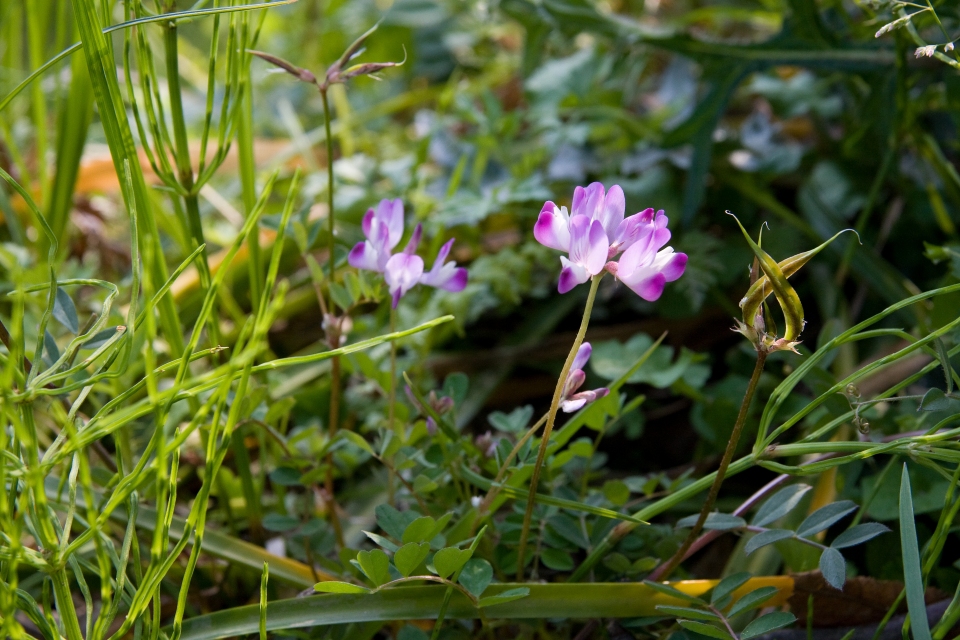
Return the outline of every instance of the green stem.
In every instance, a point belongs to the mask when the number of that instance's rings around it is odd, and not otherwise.
[[[604,272],[593,276],[579,330],[561,371],[549,410],[535,465],[532,473],[517,558],[517,580],[522,582],[525,554],[541,469],[545,459],[550,439],[568,375],[578,351],[585,337],[597,291]]]
[[[388,429],[399,437],[401,434],[397,432],[395,424],[396,380],[396,358],[397,354],[396,341],[390,343],[390,376],[388,392]],[[389,464],[387,482],[388,504],[394,505],[395,489],[395,476],[399,478],[393,466]],[[395,332],[396,315],[396,311],[391,305],[389,325],[391,334]]]
[[[199,207],[199,203],[190,156],[182,98],[178,57],[178,29],[175,22],[170,22],[164,32],[165,58],[170,109],[174,132],[175,158],[179,181],[184,191],[184,204],[187,215],[187,227],[193,243],[192,250],[203,246],[201,259],[197,261],[200,283],[205,294],[210,289],[211,275]],[[219,324],[216,314],[211,314],[209,337],[213,344],[220,343]],[[255,229],[252,235],[257,235]]]
[[[245,213],[248,217],[256,206],[255,169],[252,100],[252,96],[249,81],[243,88],[242,103],[239,111],[238,142],[238,152],[242,198]],[[258,313],[261,294],[262,263],[259,234],[255,232],[250,234],[247,241],[250,259],[248,264],[250,285],[250,297],[252,313]]]
[[[399,437],[403,433],[398,431],[395,424],[396,381],[397,357],[397,350],[396,341],[392,341],[390,345],[391,349],[390,354],[390,379],[388,397],[388,402],[389,428]],[[395,333],[396,317],[396,311],[391,305],[390,316],[390,333]]]
[[[189,150],[185,119],[182,101],[182,91],[179,74],[178,51],[178,32],[176,23],[169,23],[164,32],[165,57],[171,120],[174,128],[175,158],[179,181],[185,192],[184,201],[187,212],[188,230],[195,244],[191,249],[204,245],[203,234],[197,197],[194,191],[194,177],[189,155]],[[205,291],[210,285],[210,276],[205,247],[202,261],[198,262],[201,282]]]
[[[328,320],[331,331],[330,349],[335,349],[339,347],[340,334],[339,327],[336,323],[336,305],[333,295],[333,287],[336,265],[334,250],[335,246],[334,231],[334,188],[333,165],[333,147],[331,134],[330,111],[326,88],[320,88],[324,112],[326,139],[328,188],[327,189],[328,212],[329,292],[329,303],[328,310],[331,317]],[[340,359],[335,355],[331,360],[331,388],[329,422],[329,433],[332,438],[339,426],[339,409],[341,389],[341,376]],[[331,519],[340,547],[345,546],[338,515],[336,511],[336,501],[334,497],[333,474],[333,459],[331,454],[328,458],[328,469],[326,481],[326,488]]]
[[[707,498],[702,507],[696,523],[687,536],[680,548],[672,557],[663,571],[659,576],[660,580],[666,580],[685,557],[686,553],[697,539],[709,514],[712,509],[735,451],[746,420],[748,411],[762,373],[767,355],[766,351],[758,351],[755,367],[742,402],[735,425]]]
[[[326,88],[320,90],[324,112],[325,138],[327,161],[327,169],[328,187],[327,192],[328,216],[328,254],[330,283],[334,283],[335,273],[335,248],[334,225],[335,220],[334,211],[334,185],[333,162],[333,145],[331,131],[330,112]],[[335,304],[331,289],[329,307],[332,313],[335,308]]]

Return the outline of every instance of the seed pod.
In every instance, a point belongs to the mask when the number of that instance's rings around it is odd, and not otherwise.
[[[751,285],[744,297],[740,302],[740,306],[743,310],[743,316],[745,320],[754,317],[763,302],[773,291],[770,279],[764,274]],[[785,277],[789,278],[793,275],[811,259],[840,235],[846,231],[854,231],[849,228],[839,232],[820,245],[810,250],[785,259],[778,264]]]
[[[782,309],[785,320],[785,331],[783,339],[786,343],[791,343],[796,340],[802,330],[804,325],[802,304],[797,293],[789,283],[783,271],[776,261],[757,245],[746,231],[735,215],[727,211],[735,219],[749,245],[758,259],[760,268],[770,285]],[[751,309],[745,309],[744,323],[752,327],[758,306]],[[759,279],[755,286],[761,282]]]

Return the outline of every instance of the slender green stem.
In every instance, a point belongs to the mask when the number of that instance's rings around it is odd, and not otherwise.
[[[518,455],[520,450],[524,445],[539,429],[546,422],[548,414],[544,414],[526,433],[514,446],[502,464],[487,494],[481,503],[478,510],[483,517],[502,488],[501,482],[514,459]]]
[[[545,459],[550,439],[568,375],[578,351],[585,337],[598,288],[604,272],[593,276],[579,330],[561,371],[547,416],[546,422],[535,465],[532,473],[517,558],[517,580],[522,582],[525,554],[541,469]]]
[[[340,326],[336,318],[336,304],[333,297],[333,285],[335,278],[336,259],[335,261],[334,216],[333,145],[331,136],[330,111],[326,88],[320,87],[324,112],[326,139],[328,188],[327,192],[328,216],[329,304],[328,309],[331,317],[326,318],[330,332],[328,339],[331,349],[339,348]],[[328,432],[331,438],[336,433],[339,423],[339,409],[341,390],[341,370],[339,357],[335,356],[331,360],[331,388]],[[325,487],[328,495],[331,520],[337,534],[338,541],[343,547],[343,539],[334,497],[332,453],[328,458],[328,470]]]
[[[331,130],[331,115],[326,88],[320,90],[324,112],[325,135],[328,187],[327,191],[328,217],[328,254],[330,283],[334,283],[336,262],[335,255],[335,242],[334,187],[333,158],[333,144]],[[335,306],[331,290],[329,306],[332,312]]]
[[[194,192],[194,176],[189,154],[188,140],[182,100],[182,90],[179,73],[178,50],[178,30],[175,22],[170,22],[164,31],[165,58],[171,121],[174,129],[175,157],[179,181],[185,192],[184,201],[188,218],[188,230],[194,242],[192,249],[205,244],[202,229],[197,198]],[[204,248],[203,259],[198,264],[201,282],[205,291],[209,286],[209,268],[207,264],[206,249]]]
[[[389,427],[398,437],[403,434],[397,430],[395,422],[396,382],[397,354],[397,344],[394,340],[390,345],[390,378],[388,396],[388,421]],[[396,317],[396,309],[391,306],[390,315],[390,333],[395,333]]]
[[[238,152],[242,198],[246,215],[250,215],[256,205],[255,171],[252,94],[249,81],[243,87],[242,103],[238,115],[239,124],[237,132],[238,142]],[[262,271],[262,263],[259,234],[255,232],[250,235],[247,241],[250,257],[248,265],[249,271],[251,306],[254,314],[258,311],[261,293]]]
[[[696,540],[702,530],[704,524],[715,502],[726,473],[734,454],[745,423],[748,411],[762,373],[767,355],[766,351],[758,351],[755,367],[742,402],[735,425],[707,498],[702,507],[696,523],[689,533],[681,546],[668,563],[660,576],[660,580],[666,580],[670,575],[683,560],[687,552]]]
[[[187,216],[187,228],[193,243],[192,249],[203,247],[201,259],[197,261],[200,283],[204,292],[209,290],[211,283],[211,275],[199,207],[197,191],[190,157],[185,118],[182,100],[182,89],[180,81],[178,53],[178,30],[176,22],[170,22],[166,27],[164,33],[165,58],[170,106],[170,115],[174,128],[175,158],[179,181],[184,193],[183,198]],[[210,323],[210,338],[213,344],[219,344],[219,324],[216,314],[211,314]],[[252,236],[257,236],[254,229]]]

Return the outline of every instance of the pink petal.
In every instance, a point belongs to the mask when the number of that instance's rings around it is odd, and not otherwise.
[[[586,378],[585,372],[578,368],[570,371],[564,384],[563,397],[566,398],[572,396],[584,382]]]
[[[650,244],[653,251],[658,251],[671,239],[672,235],[669,229],[665,228],[658,228],[653,233]]]
[[[628,217],[619,224],[613,238],[613,244],[618,250],[623,251],[635,243],[644,239],[652,233],[655,228],[651,224],[654,209],[650,208],[646,210]]]
[[[534,227],[534,235],[536,240],[545,246],[561,251],[569,251],[570,243],[569,217],[565,210],[559,208],[552,202],[547,201],[544,205]]]
[[[363,217],[361,225],[365,237],[370,238],[371,231],[373,222],[376,217],[376,212],[372,208],[367,211]]]
[[[578,351],[571,366],[571,370],[582,370],[587,363],[592,353],[592,347],[589,342],[583,342],[578,350]]]
[[[620,224],[624,221],[625,205],[625,198],[622,189],[619,185],[613,185],[608,192],[604,199],[599,217],[602,223],[608,239],[612,240],[616,237],[616,233]]]
[[[579,398],[575,400],[566,400],[561,402],[561,408],[563,412],[567,413],[571,413],[578,410],[586,404],[587,400],[583,398]]]
[[[377,251],[370,246],[367,242],[358,242],[348,254],[348,263],[353,267],[366,270],[381,272],[382,269],[379,264],[379,257]]]
[[[606,234],[603,229],[603,225],[598,220],[591,220],[583,216],[575,216],[571,218],[570,227],[571,240],[570,245],[570,258],[572,262],[585,268],[590,276],[598,274],[606,263],[609,244]]]
[[[443,263],[448,256],[455,239],[451,239],[442,246],[430,271],[420,276],[420,283],[453,292],[461,291],[466,287],[468,276],[466,269],[456,267],[456,262]]]
[[[664,276],[667,282],[672,282],[677,280],[683,275],[688,259],[687,255],[683,253],[674,253],[670,247],[659,252],[656,263],[660,267],[661,260],[660,255],[669,251],[668,256],[663,259],[660,271]]]
[[[598,218],[604,199],[604,188],[602,184],[598,182],[594,182],[585,188],[577,187],[574,193],[574,197],[571,209],[571,216],[581,215],[585,215],[592,219]]]
[[[384,278],[392,295],[394,308],[398,305],[399,299],[417,283],[422,275],[424,266],[423,261],[419,256],[402,253],[393,255],[386,264],[384,272]]]
[[[393,249],[400,241],[403,235],[404,221],[404,209],[402,199],[389,200],[384,198],[378,205],[376,215],[387,226],[389,241],[388,245],[389,249]]]
[[[636,282],[632,283],[623,280],[637,295],[646,300],[652,302],[657,300],[661,296],[666,284],[666,279],[662,273],[651,273],[651,275]]]
[[[455,269],[451,277],[448,278],[444,284],[440,285],[440,288],[452,292],[458,292],[463,290],[466,286],[468,282],[468,272],[466,268],[459,267]]]
[[[437,258],[435,259],[434,269],[438,263],[443,264],[448,256],[455,241],[455,239],[451,239],[444,243],[438,252]]]
[[[422,224],[417,224],[411,237],[403,251],[403,253],[410,254],[414,254],[416,251],[422,236]]]
[[[558,291],[562,294],[570,291],[576,286],[589,280],[589,275],[583,267],[570,261],[565,257],[561,256],[561,262],[563,266],[558,283]]]

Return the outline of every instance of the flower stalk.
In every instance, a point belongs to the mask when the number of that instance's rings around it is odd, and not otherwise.
[[[604,274],[601,270],[599,274],[592,276],[588,295],[580,327],[570,351],[562,368],[546,419],[544,430],[530,482],[527,503],[518,551],[517,564],[517,580],[522,582],[525,554],[541,470],[545,459],[548,446],[566,384],[567,378],[585,336],[589,323],[598,288]]]
[[[767,358],[767,352],[759,349],[753,373],[751,377],[745,394],[731,435],[712,485],[695,524],[678,550],[672,557],[659,575],[659,580],[666,580],[686,556],[687,552],[697,539],[709,514],[715,503],[728,468],[736,451],[737,446],[745,424],[747,415]]]

